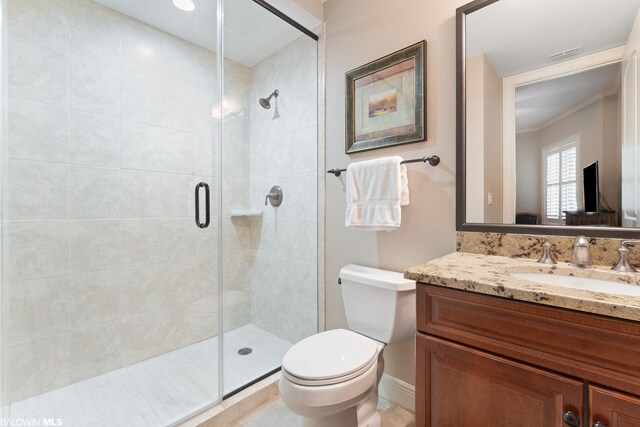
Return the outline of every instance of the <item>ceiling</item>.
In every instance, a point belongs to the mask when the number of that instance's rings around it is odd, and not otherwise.
[[[467,15],[466,20],[466,57],[472,57],[484,52],[499,77],[509,76],[552,64],[549,55],[580,47],[582,56],[625,44],[640,7],[640,0],[501,0]]]
[[[301,32],[251,0],[227,0],[224,7],[224,51],[225,57],[249,67],[252,67],[302,35]],[[193,12],[185,12],[176,8],[171,0],[95,0],[95,1],[119,12],[211,51],[216,52],[217,36],[217,27],[216,0],[194,0],[196,7]]]
[[[516,133],[537,130],[556,118],[580,108],[600,97],[619,92],[620,62],[570,75],[521,86],[516,89]]]

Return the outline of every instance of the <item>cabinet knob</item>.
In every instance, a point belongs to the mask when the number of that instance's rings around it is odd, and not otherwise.
[[[600,421],[596,421],[593,425],[593,427],[607,427],[606,424]]]
[[[579,427],[580,425],[580,421],[579,419],[574,412],[570,411],[566,411],[563,415],[562,419],[565,424],[571,427]],[[600,427],[602,426],[598,426],[596,427]]]

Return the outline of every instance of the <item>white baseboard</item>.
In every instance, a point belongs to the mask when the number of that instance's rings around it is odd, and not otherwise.
[[[383,374],[379,386],[379,395],[387,400],[412,412],[415,412],[415,387],[405,382],[390,376]]]

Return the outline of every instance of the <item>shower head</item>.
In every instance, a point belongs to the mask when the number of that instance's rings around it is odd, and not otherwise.
[[[276,88],[267,98],[260,98],[259,100],[259,104],[265,109],[270,109],[271,107],[270,101],[272,97],[278,98],[279,92]]]

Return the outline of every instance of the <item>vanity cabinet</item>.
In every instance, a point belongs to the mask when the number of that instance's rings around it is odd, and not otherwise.
[[[612,427],[640,427],[640,323],[437,286],[421,284],[417,286],[416,390],[416,425],[434,427],[482,427],[486,426],[553,427],[577,426]]]
[[[481,426],[562,427],[562,414],[568,410],[579,415],[582,411],[582,383],[576,380],[502,358],[470,348],[419,333],[416,346],[422,357],[420,366],[426,386],[425,392],[420,398],[422,405],[417,405],[419,412],[424,406],[425,418],[420,414],[417,419],[428,419],[430,423],[418,422],[418,425],[445,426]]]
[[[625,394],[596,386],[590,385],[588,389],[589,397],[589,404],[590,412],[588,425],[598,427],[635,427],[640,426],[640,397]]]

